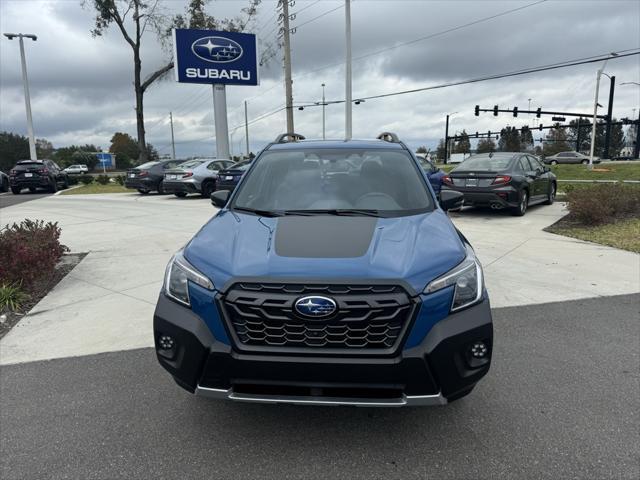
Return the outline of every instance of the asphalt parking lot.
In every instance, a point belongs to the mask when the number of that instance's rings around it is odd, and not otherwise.
[[[393,409],[328,408],[230,403],[195,397],[178,388],[157,364],[151,348],[2,367],[2,478],[350,478],[522,478],[551,479],[565,478],[634,479],[640,475],[638,432],[640,410],[638,356],[640,294],[578,301],[495,309],[494,314],[496,340],[492,369],[471,395],[446,407]]]
[[[53,194],[45,192],[39,191],[35,193],[23,193],[19,195],[15,195],[10,192],[6,192],[0,193],[0,209],[19,204],[46,197]]]

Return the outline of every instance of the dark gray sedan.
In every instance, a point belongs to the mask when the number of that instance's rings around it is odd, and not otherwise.
[[[566,152],[560,152],[554,155],[550,156],[544,158],[544,163],[553,165],[560,164],[589,164],[590,157],[581,153],[573,151]],[[599,157],[594,157],[593,163],[600,163]]]

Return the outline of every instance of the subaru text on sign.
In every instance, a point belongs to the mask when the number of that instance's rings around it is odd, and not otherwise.
[[[177,82],[234,85],[258,85],[257,43],[256,36],[252,34],[206,30],[174,29],[173,33],[174,37],[175,78]]]

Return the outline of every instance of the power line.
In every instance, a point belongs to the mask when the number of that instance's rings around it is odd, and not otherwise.
[[[301,24],[295,26],[291,28],[291,33],[295,33],[296,30],[301,27],[308,24],[313,22],[339,9],[344,7],[344,5],[339,5],[341,6],[336,7],[321,14]]]
[[[490,16],[481,18],[464,24],[453,27],[422,37],[379,50],[358,56],[353,58],[352,61],[357,61],[374,56],[378,55],[387,51],[433,38],[481,23],[503,16],[528,8],[532,7],[545,2],[549,0],[539,0],[539,1],[516,8],[507,10]],[[338,63],[329,64],[297,75],[294,79],[324,70],[336,66],[343,65],[345,62],[336,62]]]
[[[365,100],[377,99],[431,90],[439,89],[491,80],[504,78],[568,67],[608,60],[613,60],[640,54],[640,50],[630,53],[623,53],[638,49],[627,49],[604,56],[605,54],[599,56],[589,57],[582,59],[571,60],[543,66],[535,67],[499,74],[492,75],[459,81],[407,90],[356,98],[352,102],[361,102]],[[346,100],[337,100],[333,101],[326,101],[327,104],[337,104],[344,103]],[[320,105],[314,103],[313,104],[301,105],[301,107],[315,107]]]

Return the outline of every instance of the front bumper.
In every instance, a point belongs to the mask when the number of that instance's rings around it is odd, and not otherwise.
[[[154,316],[154,332],[157,356],[160,363],[173,377],[178,384],[189,391],[204,396],[251,402],[329,405],[383,406],[442,405],[468,393],[489,370],[493,332],[489,302],[486,298],[479,304],[451,315],[436,323],[422,340],[413,347],[400,350],[393,357],[347,356],[312,356],[313,352],[308,355],[241,353],[230,344],[227,331],[213,329],[219,339],[213,336],[210,317],[207,323],[193,311],[169,300],[161,293]],[[471,345],[481,339],[489,348],[489,354],[480,362],[468,360],[467,354]],[[171,336],[175,341],[175,349],[169,355],[159,348],[159,338],[163,335]],[[207,316],[220,316],[215,305],[212,301],[207,310]]]

